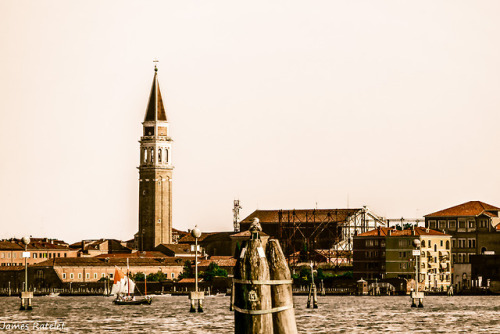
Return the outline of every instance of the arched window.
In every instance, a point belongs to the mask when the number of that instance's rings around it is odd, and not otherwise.
[[[443,244],[443,240],[440,241],[440,245],[442,248]]]
[[[146,147],[143,151],[143,163],[147,163],[148,154],[146,153],[148,153]]]
[[[165,149],[165,162],[168,163],[169,161],[169,153],[168,149]]]
[[[446,249],[450,249],[450,242],[448,241],[446,241]]]
[[[434,250],[436,253],[437,249],[437,244],[435,244],[434,246]]]
[[[150,150],[150,162],[153,163],[154,163],[154,150],[152,147]]]
[[[162,161],[162,149],[159,149],[158,152],[158,162],[161,163]]]

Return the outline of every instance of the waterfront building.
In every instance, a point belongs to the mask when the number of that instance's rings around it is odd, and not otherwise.
[[[62,283],[88,283],[97,282],[104,278],[114,279],[115,267],[121,270],[125,273],[128,271],[131,276],[137,273],[143,273],[147,275],[156,273],[160,271],[164,273],[168,279],[176,279],[183,270],[184,259],[167,257],[141,257],[136,256],[128,258],[120,257],[115,257],[105,258],[101,257],[77,258],[57,258],[48,260],[31,266],[35,278],[34,285],[47,286],[58,282],[53,282],[55,277]]]
[[[172,158],[172,140],[170,136],[169,125],[159,85],[156,66],[150,95],[143,124],[143,134],[140,140],[139,190],[139,228],[137,236],[138,249],[142,251],[148,250],[152,252],[158,244],[172,244],[172,173],[173,169]]]
[[[453,268],[453,276],[452,281],[456,289],[467,288],[471,286],[471,276],[472,272],[471,263],[471,256],[485,254],[500,254],[500,234],[498,228],[500,225],[500,208],[478,201],[472,201],[426,215],[425,216],[425,226],[431,229],[436,229],[451,235],[451,249]]]
[[[392,228],[382,227],[354,236],[354,257],[353,272],[354,278],[377,279],[397,278],[410,279],[415,279],[415,265],[417,257],[413,256],[413,240],[418,238],[421,242],[419,261],[419,283],[424,285],[427,290],[446,290],[451,283],[450,236],[442,232],[420,227],[414,227],[410,229],[400,230]]]
[[[68,247],[68,244],[60,240],[44,238],[31,238],[26,251],[30,252],[30,256],[27,260],[28,265],[30,265],[42,262],[52,258],[71,258],[77,256],[77,251]],[[25,250],[25,246],[21,239],[12,238],[7,240],[0,240],[0,266],[24,266],[26,260],[22,257]]]

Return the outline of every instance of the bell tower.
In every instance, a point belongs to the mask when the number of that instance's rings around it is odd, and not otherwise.
[[[160,244],[172,244],[172,140],[169,135],[169,127],[158,81],[158,70],[156,66],[149,100],[143,124],[143,134],[140,141],[139,190],[139,223],[138,242],[139,250],[144,251],[154,250]]]

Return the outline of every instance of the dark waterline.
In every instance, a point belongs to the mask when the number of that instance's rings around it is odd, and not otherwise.
[[[328,296],[319,298],[319,309],[306,309],[306,296],[295,296],[297,325],[300,333],[378,333],[382,332],[407,333],[500,333],[500,296],[464,296],[446,297],[442,296],[426,297],[424,309],[410,308],[410,297],[374,297]],[[113,297],[95,297],[39,297],[34,299],[34,310],[29,312],[18,311],[20,300],[16,297],[0,298],[0,332],[8,332],[1,329],[5,324],[25,323],[32,327],[35,322],[41,323],[57,321],[64,324],[67,333],[213,333],[233,333],[234,329],[233,313],[229,311],[229,297],[206,297],[205,302],[205,312],[198,314],[189,313],[189,304],[187,296],[155,297],[152,305],[118,306],[112,304]]]

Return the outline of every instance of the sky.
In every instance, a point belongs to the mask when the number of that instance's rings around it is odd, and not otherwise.
[[[500,26],[498,1],[234,1],[50,1],[0,0],[0,238],[25,236],[59,238],[68,242],[96,238],[131,239],[138,228],[138,189],[139,141],[153,76],[153,59],[158,59],[159,79],[173,140],[173,227],[184,231],[197,225],[204,231],[232,231],[232,200],[241,199],[241,219],[258,209],[338,208],[367,206],[375,213],[386,218],[417,217],[475,199],[500,207],[500,111]]]

